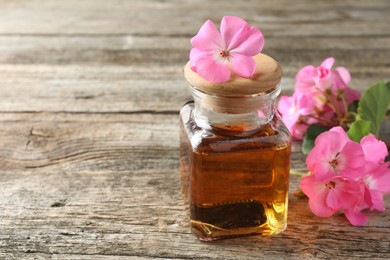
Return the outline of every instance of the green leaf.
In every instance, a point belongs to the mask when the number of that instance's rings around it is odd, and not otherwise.
[[[357,142],[361,142],[359,141],[365,136],[369,134],[371,129],[371,125],[370,121],[360,120],[355,120],[351,125],[347,133],[350,139]]]
[[[386,113],[388,107],[390,103],[390,82],[385,83],[382,81],[373,86],[366,91],[363,95],[359,103],[358,112],[359,118],[371,122],[371,132],[376,135],[380,135],[379,134],[380,127]]]
[[[302,147],[302,152],[306,155],[312,150],[314,146],[314,142],[317,136],[322,133],[330,129],[329,127],[325,127],[317,125],[318,124],[313,124],[307,129],[305,133],[303,142]]]

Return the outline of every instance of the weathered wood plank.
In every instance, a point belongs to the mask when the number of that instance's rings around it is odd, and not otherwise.
[[[26,53],[34,54],[33,52],[42,50],[51,51],[56,51],[60,54],[61,51],[75,52],[76,51],[85,51],[120,50],[124,51],[129,50],[153,50],[170,51],[175,50],[188,51],[190,47],[190,37],[186,36],[178,36],[174,37],[164,36],[115,35],[21,35],[0,35],[0,51],[2,56],[9,55],[11,59],[11,54]],[[311,37],[281,36],[271,36],[265,35],[266,41],[265,46],[265,50],[283,50],[287,49],[298,50],[359,50],[367,49],[374,50],[390,50],[390,36],[382,36],[368,37],[363,35],[351,36],[340,36],[334,37],[325,34],[321,36]]]
[[[67,169],[71,164],[81,170],[103,169],[107,170],[112,169],[126,171],[146,171],[150,169],[158,169],[159,164],[163,163],[166,169],[178,169],[178,148],[179,140],[178,113],[170,115],[158,114],[97,114],[41,113],[9,113],[0,115],[0,122],[8,127],[0,129],[0,169],[15,170],[19,169],[47,167],[63,167]],[[296,168],[302,165],[300,150],[295,148],[292,163]],[[123,165],[110,165],[120,161]]]
[[[29,114],[17,113],[13,114],[0,114],[0,124],[8,126],[0,130],[0,181],[2,188],[0,192],[0,256],[11,255],[18,258],[55,256],[66,258],[97,258],[124,256],[194,259],[235,259],[239,256],[246,259],[271,258],[285,258],[287,253],[291,259],[332,257],[336,258],[363,257],[380,258],[390,254],[390,216],[388,212],[372,214],[367,226],[359,228],[350,226],[344,218],[338,215],[327,219],[316,218],[311,214],[306,201],[289,196],[289,225],[284,233],[271,238],[247,238],[209,243],[198,242],[190,232],[179,189],[179,167],[177,115],[156,115],[146,114],[128,115],[36,113],[33,117]],[[293,149],[292,167],[302,167],[303,158],[297,145]],[[298,179],[292,176],[290,193],[297,188]],[[385,203],[390,207],[390,199],[386,196]]]
[[[190,93],[183,75],[182,68],[177,66],[152,67],[100,66],[75,66],[19,65],[15,66],[5,65],[0,65],[0,78],[1,94],[0,111],[5,112],[42,112],[46,111],[51,112],[130,112],[144,111],[178,112],[184,102],[191,98]],[[362,91],[380,80],[387,80],[389,74],[384,75],[390,68],[378,73],[376,68],[365,69],[361,68],[357,71],[362,72],[367,77],[361,78],[353,76],[352,86]],[[286,76],[282,79],[283,94],[291,94],[295,82],[294,78]]]
[[[81,2],[76,0],[57,2],[47,1],[0,1],[0,34],[121,34],[160,35],[186,35],[195,33],[201,23],[208,18],[219,20],[223,15],[232,14],[243,17],[259,26],[269,35],[285,36],[290,35],[300,36],[307,35],[363,35],[389,35],[390,31],[388,27],[390,6],[388,1],[331,1],[319,1],[314,4],[309,4],[305,1],[277,1],[264,1],[260,3],[255,0],[243,3],[239,2],[213,1],[157,1],[98,1],[90,0]]]
[[[189,38],[149,37],[129,36],[99,37],[77,36],[73,37],[65,36],[54,37],[42,36],[1,36],[0,41],[0,63],[7,64],[51,64],[55,65],[68,64],[93,65],[105,65],[143,66],[152,65],[167,66],[176,65],[181,67],[187,61],[190,47]],[[352,71],[356,68],[375,67],[378,71],[385,70],[388,74],[390,50],[390,37],[325,37],[318,38],[278,37],[267,37],[264,52],[278,59],[283,66],[296,69],[309,63],[320,63],[325,57],[332,56],[336,57],[340,64],[346,64]]]
[[[33,80],[21,81],[17,80],[6,83],[0,80],[2,91],[2,100],[0,103],[0,111],[47,111],[60,112],[64,111],[71,112],[123,112],[146,111],[174,111],[178,112],[183,103],[190,98],[189,90],[184,80],[134,80],[102,81],[98,79],[82,80],[84,79],[73,79],[59,80],[55,79],[47,80]]]

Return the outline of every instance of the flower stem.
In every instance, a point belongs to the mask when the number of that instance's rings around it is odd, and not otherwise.
[[[336,113],[338,120],[342,119],[343,118],[343,114],[340,108],[336,98],[334,96],[330,91],[324,91],[324,93],[330,103],[329,105]]]
[[[335,122],[333,122],[329,120],[324,119],[319,117],[317,117],[313,115],[306,115],[308,116],[304,116],[306,117],[315,119],[327,126],[332,126],[336,125]]]
[[[291,176],[300,177],[300,178],[305,176],[307,173],[303,173],[298,171],[292,170],[290,170],[290,174]]]
[[[341,95],[340,97],[342,101],[344,108],[345,113],[347,114],[348,112],[348,105],[344,96],[345,95]]]

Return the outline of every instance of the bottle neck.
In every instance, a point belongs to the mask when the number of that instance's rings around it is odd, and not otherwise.
[[[244,131],[256,129],[258,127],[267,123],[273,118],[274,114],[275,101],[280,92],[280,84],[271,93],[262,93],[257,95],[237,96],[230,96],[210,95],[191,87],[195,105],[194,114],[197,124],[204,128],[212,128],[210,127]]]

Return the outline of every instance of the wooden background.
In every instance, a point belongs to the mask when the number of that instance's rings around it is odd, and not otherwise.
[[[209,243],[198,242],[190,232],[186,214],[183,209],[179,184],[179,135],[178,114],[181,106],[189,96],[182,69],[188,58],[190,47],[189,41],[208,17],[218,23],[223,15],[236,15],[261,28],[266,38],[265,52],[278,60],[284,68],[283,93],[291,94],[295,73],[306,64],[319,65],[325,57],[334,56],[338,65],[346,66],[352,73],[354,87],[364,90],[378,81],[390,79],[390,0],[293,1],[287,0],[246,1],[166,0],[135,1],[112,0],[68,0],[64,1],[34,0],[0,0],[0,259],[33,259],[56,258],[79,259],[263,259],[359,258],[390,259],[390,209],[382,213],[369,213],[370,219],[366,227],[352,227],[342,215],[324,219],[313,216],[306,201],[290,196],[288,229],[275,237],[253,237]],[[305,170],[304,158],[297,143],[293,147],[292,166],[293,170]],[[298,177],[291,177],[291,193],[298,187]],[[390,124],[386,122],[383,131],[384,137],[389,137]],[[386,196],[385,205],[390,208],[390,197]]]

